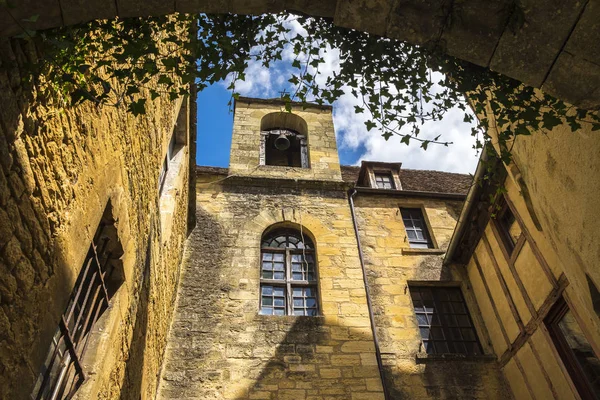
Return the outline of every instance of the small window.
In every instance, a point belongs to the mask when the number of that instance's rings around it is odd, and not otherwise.
[[[401,212],[407,235],[409,243],[411,248],[433,248],[433,244],[427,229],[422,211],[417,208],[401,208]]]
[[[293,167],[304,168],[308,168],[306,142],[304,136],[300,135],[296,132],[288,129],[275,129],[264,132],[265,137],[263,140],[265,159],[265,165]]]
[[[273,231],[263,238],[261,247],[260,314],[267,315],[277,315],[318,316],[317,286],[316,263],[313,244],[307,237],[294,230],[285,229]]]
[[[392,174],[388,172],[384,172],[382,173],[376,172],[374,174],[376,187],[382,189],[395,189],[395,187],[393,179]]]
[[[565,300],[562,297],[555,305],[548,315],[545,320],[545,324],[565,366],[582,399],[595,399],[600,398],[600,359],[595,353]]]
[[[474,356],[482,354],[482,350],[460,289],[451,287],[417,287],[411,286],[410,291],[417,321],[425,351],[430,354],[456,353]]]
[[[504,199],[503,200],[495,220],[503,243],[506,248],[508,253],[511,254],[522,232],[520,226],[515,217],[512,211]]]

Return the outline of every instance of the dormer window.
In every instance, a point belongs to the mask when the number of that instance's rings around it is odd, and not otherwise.
[[[376,187],[382,189],[395,189],[394,181],[391,173],[389,172],[375,172],[374,175]]]

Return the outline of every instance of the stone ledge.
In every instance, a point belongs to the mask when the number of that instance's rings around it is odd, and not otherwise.
[[[415,359],[417,364],[420,364],[434,362],[453,362],[457,361],[474,362],[493,362],[497,361],[496,355],[490,355],[468,356],[463,354],[455,353],[431,354],[421,352],[416,354]]]
[[[430,249],[408,248],[403,248],[402,250],[402,254],[405,255],[440,255],[445,254],[446,250],[440,249]]]

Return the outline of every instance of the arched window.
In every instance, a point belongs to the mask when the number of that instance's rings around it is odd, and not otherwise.
[[[261,269],[260,290],[261,294],[260,313],[264,315],[281,315],[318,316],[317,285],[317,276],[316,263],[313,243],[306,235],[302,235],[297,230],[289,229],[278,229],[268,233],[263,237],[261,245]]]

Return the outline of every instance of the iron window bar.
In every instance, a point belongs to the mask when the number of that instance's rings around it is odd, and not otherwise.
[[[32,397],[37,400],[70,399],[86,378],[82,364],[82,360],[90,340],[90,333],[102,312],[107,308],[110,298],[105,281],[111,275],[114,268],[107,272],[110,253],[108,253],[107,261],[102,266],[99,259],[96,244],[91,244],[83,268],[78,277],[67,307],[59,321],[59,326],[52,343],[54,348],[49,355],[39,388]],[[103,251],[108,243],[108,238],[104,238]]]

